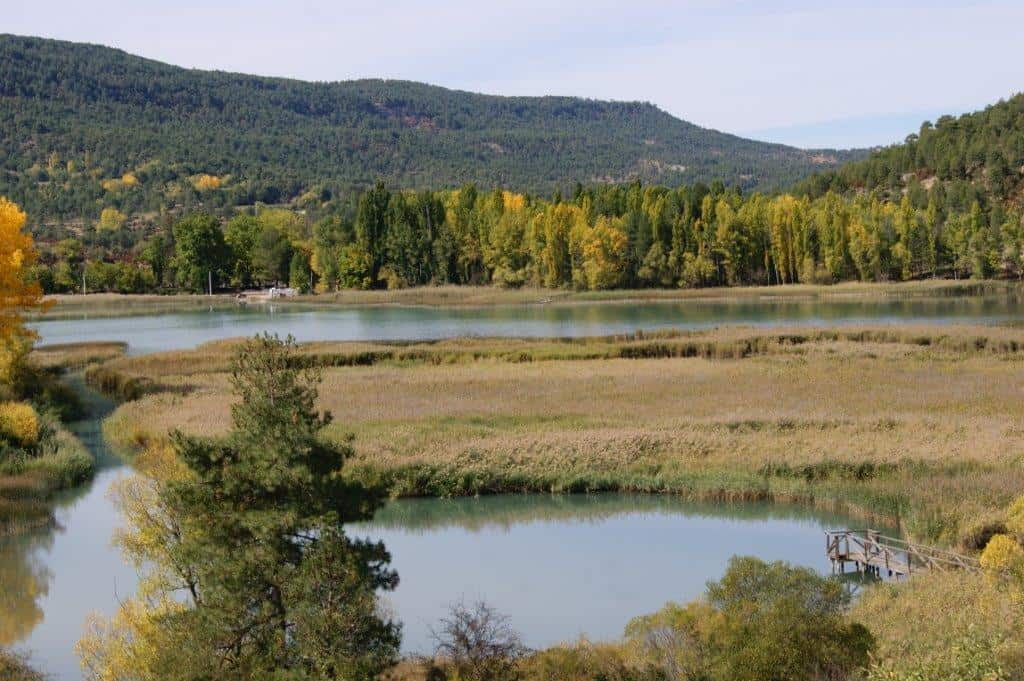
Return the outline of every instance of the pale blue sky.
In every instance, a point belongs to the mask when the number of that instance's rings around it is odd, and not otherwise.
[[[744,0],[654,0],[474,1],[331,2],[327,0],[130,0],[19,0],[5,11],[0,31],[98,43],[183,66],[322,80],[374,77],[400,78],[495,94],[564,94],[606,99],[650,101],[682,119],[733,133],[803,146],[864,146],[898,141],[941,113],[971,111],[1024,89],[1024,1],[967,2],[786,0],[775,2]]]

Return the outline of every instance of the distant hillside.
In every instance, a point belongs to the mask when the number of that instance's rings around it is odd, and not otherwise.
[[[411,82],[366,80],[330,84],[184,69],[94,45],[3,35],[0,39],[0,192],[21,203],[36,219],[95,218],[103,207],[115,207],[126,213],[161,210],[175,204],[229,205],[323,199],[340,190],[384,180],[393,186],[438,188],[467,182],[547,193],[581,183],[618,182],[633,179],[670,184],[719,181],[749,189],[772,189],[789,185],[817,169],[862,155],[857,152],[808,151],[750,140],[702,128],[673,117],[650,104],[607,102],[564,97],[503,97],[474,94]]]
[[[799,189],[818,196],[831,189],[840,192],[876,192],[888,198],[896,197],[906,191],[918,195],[933,191],[942,194],[940,202],[956,208],[968,208],[973,200],[985,205],[996,203],[1020,203],[1024,197],[1024,94],[1019,94],[981,110],[958,117],[944,115],[934,123],[925,122],[917,134],[909,135],[906,141],[874,152],[868,158],[847,164],[834,170],[819,173],[800,184]]]

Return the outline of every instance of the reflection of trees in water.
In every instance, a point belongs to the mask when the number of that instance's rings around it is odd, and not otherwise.
[[[51,505],[57,513],[58,525],[0,539],[0,647],[14,644],[28,637],[44,617],[40,602],[48,593],[54,570],[75,568],[67,565],[51,566],[46,564],[48,553],[52,549],[62,513],[74,513],[74,506],[93,488],[94,480],[74,488],[58,493],[52,500]],[[85,386],[80,374],[74,374],[64,379],[77,393],[90,417],[87,421],[70,424],[70,428],[96,459],[98,470],[121,464],[111,455],[102,440],[101,427],[102,418],[112,410],[114,403]]]
[[[53,528],[0,540],[0,646],[8,646],[26,638],[43,619],[43,613],[39,601],[47,594],[52,574],[42,557],[53,544]]]
[[[355,530],[398,529],[424,532],[447,527],[458,527],[475,531],[490,528],[508,528],[518,524],[539,522],[598,521],[623,514],[669,514],[695,518],[714,518],[726,520],[777,520],[804,521],[838,527],[852,523],[848,517],[795,505],[751,502],[696,502],[669,495],[603,493],[599,494],[523,495],[503,495],[473,498],[437,499],[402,499],[391,501],[375,515],[373,521],[355,526]]]

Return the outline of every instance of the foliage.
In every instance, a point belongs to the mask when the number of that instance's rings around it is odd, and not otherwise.
[[[113,231],[119,229],[123,226],[126,219],[125,215],[115,208],[108,207],[103,209],[97,222],[96,227],[97,231]]]
[[[932,679],[1020,679],[1024,673],[1024,644],[1019,635],[1023,611],[1008,582],[965,571],[921,573],[907,582],[879,584],[866,590],[854,604],[853,617],[870,623],[878,645],[869,677],[872,681]]]
[[[17,445],[24,447],[30,447],[37,444],[40,436],[40,426],[38,414],[30,404],[14,402],[0,402],[0,438],[7,438]]]
[[[227,263],[228,255],[223,233],[216,219],[209,215],[200,213],[185,218],[177,222],[174,226],[175,255],[172,264],[176,271],[178,284],[191,291],[203,292],[212,280],[219,282]]]
[[[571,200],[548,200],[508,191],[481,192],[471,184],[454,191],[391,191],[381,184],[361,194],[355,204],[325,207],[316,221],[290,210],[265,208],[235,215],[222,227],[210,213],[191,213],[174,225],[180,234],[157,231],[145,242],[123,229],[107,243],[63,239],[47,249],[42,259],[54,268],[35,271],[47,291],[72,290],[81,284],[82,259],[89,289],[132,290],[171,282],[195,291],[205,289],[209,272],[217,284],[236,287],[287,282],[324,292],[345,288],[395,288],[453,283],[603,290],[615,288],[687,287],[909,280],[943,276],[958,278],[1024,278],[1024,225],[1020,208],[973,201],[964,206],[934,190],[915,203],[906,195],[896,204],[873,195],[767,196],[755,193],[745,196],[718,183],[671,188],[633,184],[581,188]]]
[[[980,560],[982,567],[993,572],[1024,573],[1024,549],[1015,539],[1003,534],[998,534],[991,538],[981,555]]]
[[[94,679],[132,678],[138,668],[151,678],[204,678],[214,673],[221,679],[277,674],[305,678],[369,679],[392,662],[397,652],[399,627],[379,614],[376,592],[395,587],[398,576],[387,567],[389,556],[381,544],[347,538],[342,524],[369,518],[383,500],[380,491],[347,481],[339,474],[352,448],[325,444],[319,435],[331,418],[315,411],[317,372],[296,367],[293,342],[264,336],[244,344],[233,361],[232,384],[239,401],[232,408],[233,430],[225,440],[213,441],[174,434],[171,450],[164,450],[148,462],[148,478],[135,480],[119,489],[119,500],[132,528],[119,539],[124,551],[138,564],[153,565],[141,589],[142,603],[129,603],[111,623],[98,622],[79,646]],[[179,608],[175,593],[186,595]]]
[[[459,679],[467,681],[498,681],[515,678],[515,663],[527,652],[517,632],[510,626],[507,618],[482,601],[470,605],[459,603],[452,604],[448,616],[441,621],[439,630],[433,633],[436,643],[435,654],[454,668]]]
[[[344,191],[382,178],[393,186],[452,186],[468,180],[545,193],[602,177],[622,181],[635,177],[672,183],[720,180],[746,188],[777,188],[801,178],[819,167],[860,155],[847,152],[811,152],[732,136],[683,122],[647,103],[604,102],[568,97],[498,97],[455,91],[413,82],[382,80],[317,83],[178,68],[98,46],[7,35],[0,36],[0,159],[0,193],[12,196],[40,218],[97,218],[101,199],[128,215],[202,203],[207,210],[234,205],[275,204],[292,199],[317,205]],[[105,190],[102,178],[121,178]]]
[[[25,213],[5,198],[0,197],[0,395],[10,389],[13,374],[24,359],[35,336],[22,322],[22,313],[41,306],[41,292],[39,286],[30,279],[30,269],[37,257],[32,238],[29,234],[23,231],[26,219]]]
[[[948,648],[939,652],[935,657],[924,661],[901,659],[886,661],[873,667],[867,675],[868,681],[1010,681],[1014,678],[1006,671],[996,656],[997,641],[980,637],[971,631]]]
[[[671,604],[656,614],[634,619],[626,629],[627,639],[641,657],[659,665],[670,679],[719,679],[756,681],[846,678],[868,663],[868,654],[875,643],[865,626],[847,619],[845,612],[851,598],[837,580],[820,577],[809,569],[793,567],[783,562],[766,563],[751,557],[733,558],[721,581],[709,583],[705,600],[683,606]]]
[[[46,677],[41,673],[32,668],[29,664],[26,659],[13,653],[0,649],[0,678],[10,681],[45,681]]]
[[[800,185],[799,190],[819,197],[828,191],[847,192],[882,192],[898,203],[902,194],[910,203],[918,206],[927,205],[926,195],[937,198],[940,211],[948,205],[958,205],[962,211],[975,200],[995,206],[1005,202],[1020,202],[1024,161],[1024,94],[1018,94],[978,111],[957,117],[946,115],[934,122],[924,121],[918,132],[907,136],[905,141],[874,152],[869,157],[811,177]]]

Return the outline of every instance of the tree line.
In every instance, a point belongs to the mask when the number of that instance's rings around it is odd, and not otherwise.
[[[80,238],[65,238],[45,249],[35,275],[47,292],[108,290],[137,292],[173,289],[195,291],[237,289],[278,283],[307,291],[408,287],[441,283],[586,289],[685,287],[908,280],[929,277],[1020,277],[1024,271],[1024,232],[1018,206],[987,201],[985,193],[951,194],[941,185],[903,192],[897,200],[885,200],[876,194],[747,195],[718,183],[671,188],[634,184],[577,187],[572,196],[544,198],[498,189],[483,192],[472,185],[444,191],[391,191],[381,183],[317,219],[279,207],[236,213],[229,218],[202,212],[188,214],[141,242],[132,243],[133,233],[123,227],[102,237],[108,248],[88,248]]]

